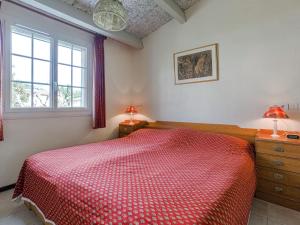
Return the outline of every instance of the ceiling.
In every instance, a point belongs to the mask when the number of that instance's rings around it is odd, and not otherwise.
[[[122,0],[124,7],[127,9],[129,18],[128,19],[128,25],[126,31],[140,38],[143,38],[171,20],[173,20],[171,16],[156,4],[155,0]],[[61,0],[68,4],[69,4],[78,9],[88,14],[92,15],[92,10],[98,0]],[[195,2],[200,0],[174,0],[181,9],[185,10],[191,7]]]

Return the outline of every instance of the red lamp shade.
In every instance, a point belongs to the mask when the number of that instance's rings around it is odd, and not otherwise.
[[[138,112],[135,106],[128,106],[125,112],[131,114],[136,114]]]
[[[276,118],[274,119],[283,118],[289,118],[285,111],[284,111],[282,107],[278,106],[271,106],[268,110],[268,111],[264,113],[264,118]]]

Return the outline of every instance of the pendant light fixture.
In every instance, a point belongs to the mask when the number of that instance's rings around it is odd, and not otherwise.
[[[96,4],[94,9],[93,12],[93,20],[96,25],[102,29],[109,31],[120,31],[125,29],[127,25],[128,15],[128,14],[121,1],[122,0],[99,0]]]

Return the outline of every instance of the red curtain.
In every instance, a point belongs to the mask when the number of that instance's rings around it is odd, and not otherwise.
[[[3,100],[2,91],[2,80],[4,64],[4,41],[3,28],[3,24],[0,19],[0,141],[3,141],[3,118],[2,109],[3,105],[2,98]]]
[[[104,62],[105,64],[104,55],[104,41],[106,37],[100,35],[96,35],[95,37],[94,44],[94,51],[95,55],[94,58],[93,85],[93,95],[94,99],[93,112],[93,127],[94,129],[107,127],[106,126],[106,117],[105,96],[105,67]]]

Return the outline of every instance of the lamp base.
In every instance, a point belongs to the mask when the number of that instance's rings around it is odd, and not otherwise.
[[[277,119],[274,119],[273,121],[274,123],[273,132],[274,133],[270,136],[275,139],[280,137],[277,133],[277,129],[278,131],[277,126],[277,121],[278,123]]]
[[[281,137],[277,134],[272,134],[271,137],[275,139]]]

